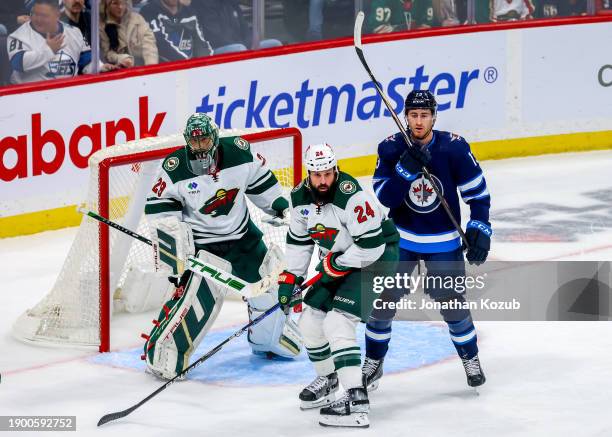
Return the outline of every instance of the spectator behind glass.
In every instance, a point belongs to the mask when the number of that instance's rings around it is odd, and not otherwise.
[[[550,18],[572,16],[587,15],[587,0],[534,0],[535,6],[536,6],[535,15],[538,18]]]
[[[29,15],[24,3],[24,0],[0,0],[0,35],[5,35],[13,32],[20,26],[29,20]]]
[[[409,1],[404,1],[404,8],[407,21],[410,29],[421,29],[433,27],[438,25],[435,21],[432,0],[413,0]]]
[[[214,53],[218,54],[230,52],[243,51],[251,47],[252,35],[247,22],[244,17],[238,0],[193,0],[191,6],[195,11],[206,36],[214,49]],[[273,39],[266,39],[259,42],[259,48],[277,47],[282,45],[280,41]]]
[[[386,33],[410,29],[427,28],[434,26],[434,14],[431,0],[373,0],[370,7],[370,12],[367,16],[366,32],[371,33]]]
[[[458,8],[458,2],[455,0],[432,0],[432,4],[435,22],[439,26],[445,27],[459,25],[466,20],[464,19],[460,19]]]
[[[191,7],[182,5],[178,0],[151,0],[141,8],[141,14],[149,24],[156,38],[160,62],[182,60],[211,55],[212,49],[209,43],[205,38],[196,14]]]
[[[308,20],[307,41],[314,41],[323,39],[322,29],[323,25],[323,11],[325,0],[309,0],[308,13]]]
[[[513,21],[533,18],[535,10],[532,0],[490,0],[489,5],[491,14],[489,19],[493,22],[502,21]]]
[[[91,46],[91,17],[90,12],[86,10],[85,4],[85,0],[63,0],[63,12],[61,18],[64,22],[78,28],[84,36],[90,46]]]
[[[612,14],[612,0],[596,0],[596,14],[601,15],[607,15]]]
[[[31,13],[31,20],[21,26],[8,37],[7,44],[12,72],[11,83],[24,83],[59,78],[69,78],[81,73],[89,73],[91,69],[91,51],[82,34],[78,28],[62,24],[60,20],[60,12],[57,0],[35,0]],[[101,65],[101,70],[105,71],[115,68],[108,65]]]
[[[159,59],[155,36],[148,24],[141,15],[132,10],[131,2],[127,0],[103,0],[101,7],[100,46],[102,54],[106,61],[121,68],[127,68],[137,66],[157,64]]]

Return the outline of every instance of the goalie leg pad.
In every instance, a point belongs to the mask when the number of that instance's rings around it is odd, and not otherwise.
[[[188,367],[191,354],[200,343],[214,322],[221,308],[225,295],[226,290],[213,282],[209,282],[202,277],[194,274],[190,271],[186,271],[181,281],[186,286],[177,288],[174,297],[164,304],[150,336],[145,336],[145,357],[148,371],[153,374],[164,379],[171,379]],[[198,254],[199,259],[224,269],[228,268],[228,262],[201,250]]]
[[[194,254],[194,246],[191,226],[175,217],[168,217],[155,221],[153,238],[156,242],[154,258],[155,262],[131,267],[121,287],[114,291],[113,302],[113,312],[120,312],[126,311],[131,313],[142,312],[158,308],[173,295],[174,288],[167,280],[168,276],[174,274],[182,274],[183,270],[178,266],[176,261],[159,251],[160,247],[180,259],[185,259]]]
[[[282,311],[277,310],[252,327],[249,331],[248,340],[251,347],[254,352],[271,352],[286,358],[292,358],[300,354],[302,347],[302,338],[296,323],[290,317],[285,315]],[[253,320],[271,307],[276,304],[276,292],[272,289],[262,295],[248,299],[249,320]]]
[[[125,281],[120,289],[116,290],[113,302],[114,307],[113,312],[120,312],[138,313],[148,311],[159,307],[172,296],[174,289],[173,285],[168,281],[168,276],[169,272],[165,271],[154,272],[144,270],[138,266],[134,266],[128,270]]]

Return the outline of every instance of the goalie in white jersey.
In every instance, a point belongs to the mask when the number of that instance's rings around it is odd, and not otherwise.
[[[306,152],[305,163],[309,176],[291,192],[291,217],[286,250],[287,268],[279,278],[279,302],[284,309],[292,305],[291,298],[294,287],[302,281],[307,272],[315,245],[319,248],[320,261],[316,269],[324,275],[304,297],[305,308],[298,323],[309,358],[314,366],[318,377],[300,393],[301,409],[321,407],[320,424],[327,426],[367,427],[369,406],[367,393],[362,384],[360,350],[356,338],[356,324],[365,321],[371,312],[374,295],[369,276],[374,269],[385,274],[394,274],[397,265],[399,235],[393,223],[373,196],[361,188],[356,179],[338,169],[336,157],[328,144],[317,144],[309,147]],[[334,402],[339,381],[347,391],[346,395]]]
[[[78,28],[71,26],[60,21],[60,13],[57,0],[35,0],[31,13],[31,20],[21,26],[7,38],[8,54],[12,71],[10,81],[15,84],[61,78],[69,78],[81,73],[89,73],[91,69],[91,49]],[[101,64],[102,70],[112,69],[111,65]]]
[[[198,258],[248,282],[255,282],[272,273],[282,257],[277,246],[268,250],[262,239],[262,233],[251,220],[247,204],[247,197],[259,208],[269,215],[282,218],[288,210],[288,201],[283,197],[281,186],[260,155],[254,157],[246,140],[238,136],[219,138],[218,126],[206,115],[197,113],[189,118],[184,133],[187,146],[168,155],[161,164],[145,207],[148,218],[161,219],[158,232],[159,242],[179,250],[183,256],[197,254]],[[189,365],[189,358],[215,320],[222,305],[226,290],[216,283],[187,271],[176,279],[174,296],[163,307],[150,335],[145,335],[146,343],[143,357],[150,372],[165,379],[174,377]],[[301,340],[297,327],[284,313],[277,311],[250,329],[248,339],[253,351],[291,357],[300,353]],[[261,295],[248,299],[249,315],[252,319],[271,307],[276,302],[276,284],[271,280],[272,288]]]

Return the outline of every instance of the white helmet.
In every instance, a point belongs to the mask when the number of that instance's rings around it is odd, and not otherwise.
[[[319,144],[311,145],[306,149],[305,156],[305,166],[308,171],[324,171],[334,168],[337,172],[337,159],[330,145],[326,143]]]

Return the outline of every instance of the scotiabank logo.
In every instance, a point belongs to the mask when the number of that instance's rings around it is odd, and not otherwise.
[[[72,164],[78,168],[83,168],[87,167],[89,156],[102,148],[103,138],[106,147],[116,144],[117,135],[122,132],[128,142],[135,139],[137,132],[140,138],[157,136],[167,112],[156,113],[151,121],[149,114],[148,97],[139,97],[138,102],[138,124],[128,118],[122,118],[98,123],[77,125],[66,139],[59,131],[52,129],[43,130],[43,117],[41,113],[31,114],[31,129],[29,135],[25,134],[14,137],[10,136],[0,139],[0,179],[8,182],[16,179],[55,173],[66,164],[66,151]],[[16,163],[11,167],[7,167],[5,156],[10,149],[17,153]],[[91,150],[87,155],[82,155],[78,147],[81,141],[89,141],[92,146]],[[54,151],[52,159],[46,152],[47,160],[43,157],[43,148],[48,149],[50,144]]]

